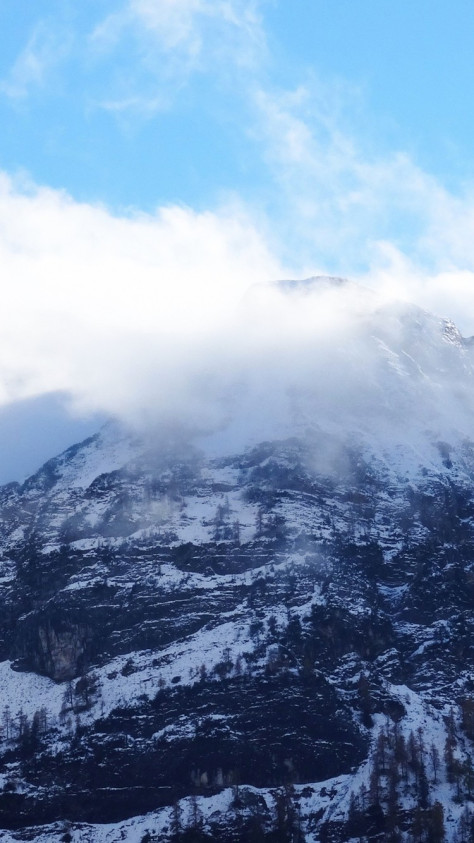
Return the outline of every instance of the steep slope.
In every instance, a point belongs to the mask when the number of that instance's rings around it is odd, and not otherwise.
[[[190,441],[164,429],[138,436],[115,424],[51,461],[22,486],[12,484],[1,489],[0,626],[1,737],[0,822],[6,840],[258,840],[442,839],[459,833],[469,840],[474,782],[471,758],[474,733],[474,442],[470,440],[472,349],[451,325],[410,307],[379,309],[346,343],[339,337],[327,366],[335,373],[345,369],[350,400],[339,408],[316,380],[312,391],[291,391],[283,414],[271,420],[272,439],[265,438],[266,409],[245,427],[245,417],[255,397],[251,389],[226,431]]]

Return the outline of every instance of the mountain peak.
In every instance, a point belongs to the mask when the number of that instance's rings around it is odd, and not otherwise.
[[[290,292],[302,292],[306,291],[310,292],[316,289],[329,288],[338,288],[349,284],[348,279],[335,276],[318,275],[302,279],[297,279],[281,280],[275,283],[283,290]]]

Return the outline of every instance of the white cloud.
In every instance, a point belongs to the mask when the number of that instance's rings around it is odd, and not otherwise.
[[[474,320],[474,299],[470,276],[452,273],[422,276],[396,250],[385,248],[385,276],[380,268],[369,279],[380,290],[377,296],[354,285],[274,285],[272,279],[293,274],[281,263],[249,212],[236,204],[203,213],[175,206],[158,209],[156,214],[118,217],[101,207],[78,203],[64,193],[14,183],[5,175],[0,181],[0,270],[5,282],[0,317],[0,404],[59,391],[70,395],[77,412],[103,411],[133,422],[183,422],[198,431],[227,427],[235,448],[254,430],[265,437],[278,433],[302,406],[310,408],[310,417],[334,426],[375,422],[377,430],[395,424],[403,434],[414,419],[441,426],[455,419],[466,430],[472,417],[472,400],[466,389],[464,361],[439,341],[439,320],[427,320],[423,345],[409,326],[417,320],[389,303],[412,283],[419,294],[440,302],[454,282]],[[412,358],[419,367],[412,375]]]
[[[0,401],[4,402],[56,390],[69,391],[83,408],[119,412],[161,402],[173,412],[189,381],[200,376],[212,359],[226,354],[226,328],[246,290],[254,284],[279,275],[283,270],[248,217],[236,206],[202,214],[178,206],[161,208],[154,214],[120,219],[103,208],[74,202],[69,196],[48,189],[18,188],[4,175],[0,187],[0,268],[5,282],[0,319]]]

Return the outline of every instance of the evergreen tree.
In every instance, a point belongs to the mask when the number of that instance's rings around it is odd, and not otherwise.
[[[180,840],[181,830],[182,830],[181,819],[181,808],[179,803],[176,799],[172,806],[171,813],[171,818],[170,827],[173,841],[176,843]]]
[[[404,781],[407,781],[408,775],[408,753],[404,735],[400,732],[397,736],[395,747],[395,758],[399,767],[401,775]]]
[[[445,742],[444,755],[444,759],[446,767],[447,779],[449,783],[454,783],[454,771],[455,761],[454,761],[453,744],[448,735]]]
[[[409,765],[412,770],[415,774],[416,779],[418,784],[419,767],[420,769],[419,758],[419,745],[412,730],[409,735],[408,744],[408,753]]]
[[[10,740],[12,736],[12,723],[11,712],[8,705],[4,707],[2,719],[5,736],[6,740]]]
[[[376,757],[372,758],[372,766],[370,771],[369,784],[369,801],[371,805],[380,805],[381,793],[380,770]]]
[[[474,784],[474,772],[471,754],[467,754],[466,761],[464,765],[464,780],[466,791],[466,796],[469,801],[472,800]]]
[[[474,739],[474,699],[471,697],[462,699],[460,704],[462,717],[462,727],[466,734],[471,740]]]
[[[431,765],[433,772],[433,783],[437,785],[437,777],[440,764],[440,759],[439,752],[435,744],[432,742],[430,749],[430,757]]]
[[[387,738],[385,733],[381,730],[377,738],[375,754],[375,762],[379,770],[380,774],[385,774],[387,770]]]
[[[358,691],[359,703],[362,714],[362,719],[363,725],[370,729],[373,725],[373,722],[371,714],[373,705],[372,702],[369,678],[363,673],[361,673],[358,682]]]
[[[445,837],[444,814],[444,810],[442,804],[438,801],[436,801],[433,806],[431,813],[431,821],[429,833],[429,843],[443,843]]]
[[[472,838],[473,827],[472,829],[473,819],[472,814],[467,804],[460,818],[458,825],[458,839],[459,843],[472,843],[473,836]]]
[[[234,542],[238,545],[240,545],[240,535],[241,531],[240,524],[239,520],[235,520],[233,523],[232,531],[233,535],[232,535]]]
[[[398,788],[399,779],[398,772],[398,767],[394,755],[392,755],[389,762],[388,771],[388,784],[387,807],[387,827],[388,837],[391,843],[396,843],[400,838],[398,830],[399,801]]]
[[[455,779],[455,763],[454,752],[456,744],[454,712],[452,708],[446,722],[447,730],[447,735],[445,743],[444,756],[446,767],[448,783],[454,783]]]
[[[421,763],[419,772],[418,781],[418,799],[419,805],[422,809],[426,809],[428,807],[429,791],[429,786],[425,767],[423,763]]]
[[[415,809],[413,815],[411,828],[412,838],[415,843],[420,843],[422,842],[425,829],[425,820],[424,813],[419,804]]]

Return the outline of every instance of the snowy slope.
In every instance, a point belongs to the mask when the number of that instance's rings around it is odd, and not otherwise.
[[[446,839],[452,840],[472,822],[471,759],[474,731],[474,615],[474,444],[472,433],[472,349],[452,325],[414,308],[378,305],[348,336],[335,337],[331,360],[307,361],[315,376],[313,388],[269,390],[260,381],[242,388],[227,426],[187,439],[165,430],[131,432],[115,423],[51,461],[23,485],[1,490],[0,671],[1,711],[0,840],[23,840],[30,826],[38,840],[179,840],[192,825],[195,840],[304,840],[409,839],[415,822],[420,837],[432,835],[442,805]]]

